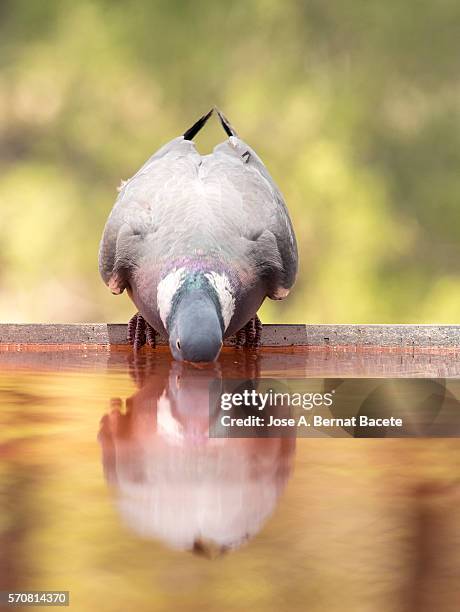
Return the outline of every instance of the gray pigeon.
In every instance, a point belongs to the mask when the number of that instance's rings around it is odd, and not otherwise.
[[[224,338],[236,335],[236,346],[259,347],[262,327],[256,313],[266,297],[277,300],[286,298],[295,281],[298,258],[296,241],[287,209],[279,190],[259,157],[236,133],[222,113],[217,112],[228,139],[216,146],[210,155],[200,155],[192,140],[212,114],[212,110],[181,135],[159,149],[132,178],[121,184],[119,196],[106,223],[99,251],[99,270],[104,281],[115,295],[126,290],[139,311],[128,323],[128,338],[136,350],[146,343],[155,346],[156,333],[168,338],[174,359],[195,362],[212,362],[218,357]]]

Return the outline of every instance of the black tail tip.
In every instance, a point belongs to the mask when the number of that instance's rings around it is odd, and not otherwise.
[[[214,107],[219,117],[222,126],[225,131],[229,137],[233,136],[237,137],[237,133],[236,132],[229,121],[221,111],[216,107]]]
[[[217,107],[213,107],[209,112],[198,119],[195,124],[186,131],[183,136],[184,140],[192,140],[196,135],[203,127],[211,116],[215,110],[218,116],[222,126],[224,130],[230,138],[233,136],[238,137],[236,132],[229,121],[221,111]]]
[[[210,108],[212,109],[206,114],[199,118],[197,122],[185,132],[183,136],[184,140],[192,140],[196,134],[200,131],[214,112],[214,108]]]

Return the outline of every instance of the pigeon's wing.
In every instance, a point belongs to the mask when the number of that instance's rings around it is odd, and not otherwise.
[[[152,191],[155,192],[155,186],[160,189],[162,184],[169,178],[175,163],[180,164],[185,159],[191,159],[200,158],[193,144],[182,136],[173,140],[154,154],[131,179],[123,183],[117,200],[106,223],[99,249],[99,271],[104,281],[114,294],[122,293],[128,284],[129,278],[133,270],[138,264],[143,252],[143,241],[148,234],[153,233],[155,222],[149,202]]]
[[[184,161],[191,165],[198,165],[201,158],[191,141],[206,123],[212,114],[213,109],[203,116],[181,136],[174,139],[159,149],[141,168],[132,178],[122,183],[119,196],[106,223],[99,251],[99,270],[104,281],[115,294],[122,293],[127,286],[130,275],[142,256],[142,242],[147,235],[154,233],[155,220],[152,215],[151,199],[173,175],[184,171]]]
[[[259,274],[263,274],[267,281],[267,295],[273,299],[282,299],[287,296],[295,281],[298,264],[298,256],[296,240],[287,208],[280,191],[262,161],[251,147],[236,136],[231,136],[227,141],[217,146],[214,151],[216,159],[226,160],[226,179],[231,185],[235,195],[233,207],[237,216],[241,219],[239,231],[245,242],[246,257],[251,257]]]

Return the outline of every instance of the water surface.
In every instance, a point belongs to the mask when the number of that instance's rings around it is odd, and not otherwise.
[[[321,611],[458,610],[460,575],[460,448],[458,440],[270,439],[208,439],[208,385],[211,378],[381,376],[459,376],[460,358],[454,353],[345,352],[296,350],[264,350],[258,355],[226,348],[216,366],[200,369],[172,362],[166,349],[145,349],[135,358],[129,348],[22,347],[13,345],[0,350],[0,590],[69,589],[72,610],[200,610]]]

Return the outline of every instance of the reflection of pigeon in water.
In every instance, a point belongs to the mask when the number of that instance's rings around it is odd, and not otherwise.
[[[118,294],[126,289],[139,311],[129,322],[129,338],[136,349],[147,342],[154,347],[156,332],[168,337],[171,350],[176,359],[195,362],[212,361],[218,356],[223,339],[236,334],[238,345],[259,346],[261,325],[256,313],[265,298],[284,299],[293,285],[297,269],[297,247],[289,216],[280,192],[256,153],[240,139],[223,115],[219,113],[220,120],[229,138],[215,147],[212,154],[201,156],[191,140],[211,116],[211,110],[183,135],[172,140],[151,157],[137,173],[121,187],[119,197],[108,219],[100,246],[99,265],[102,277],[113,293]]]
[[[126,401],[126,415],[121,410],[122,402],[112,403],[112,411],[103,417],[99,438],[102,449],[105,476],[114,489],[116,504],[124,522],[136,533],[145,538],[159,539],[174,549],[187,550],[208,557],[214,557],[240,546],[257,534],[276,507],[290,474],[295,450],[295,438],[209,438],[209,384],[230,373],[218,365],[200,369],[187,364],[172,363],[170,372],[151,368],[140,390]]]

